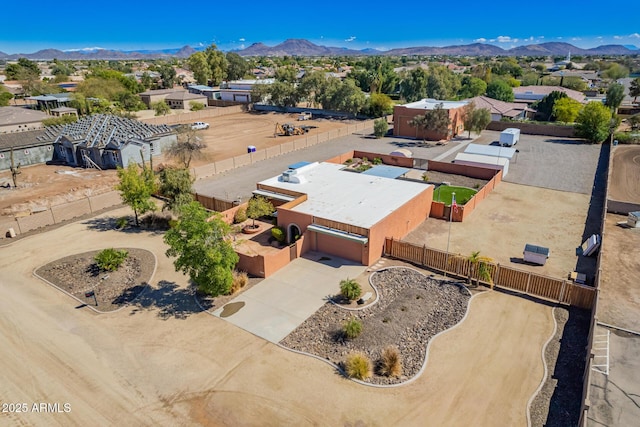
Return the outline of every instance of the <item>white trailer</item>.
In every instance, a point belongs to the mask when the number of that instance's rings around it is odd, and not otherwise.
[[[510,147],[516,145],[519,140],[520,136],[520,129],[514,128],[508,128],[501,132],[499,141],[502,146]]]
[[[476,154],[462,153],[458,153],[452,163],[480,167],[498,170],[502,170],[503,178],[507,175],[509,167],[509,161],[507,158]]]
[[[635,228],[640,228],[640,211],[635,211],[637,212],[629,212],[627,221],[627,225],[630,227]]]

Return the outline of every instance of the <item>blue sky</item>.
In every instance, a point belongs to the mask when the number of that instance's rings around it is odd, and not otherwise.
[[[240,49],[258,41],[272,46],[289,38],[303,38],[322,45],[347,47],[356,49],[373,48],[384,50],[397,47],[438,46],[484,42],[507,48],[525,44],[560,41],[586,48],[607,44],[640,45],[640,24],[634,2],[618,3],[608,11],[606,2],[589,0],[578,2],[548,1],[467,1],[447,2],[439,0],[410,2],[342,1],[268,1],[222,2],[195,0],[188,2],[173,2],[171,7],[162,1],[128,0],[47,2],[36,0],[26,5],[17,1],[3,2],[0,30],[0,51],[7,53],[29,53],[46,48],[67,49],[98,48],[131,50],[167,48],[216,44],[221,50]],[[397,5],[416,3],[399,11]]]

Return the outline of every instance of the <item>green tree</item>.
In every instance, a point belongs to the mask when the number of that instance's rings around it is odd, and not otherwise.
[[[196,52],[190,56],[187,60],[187,64],[190,70],[194,73],[194,77],[198,84],[207,85],[212,75],[210,67],[208,62],[207,55],[203,52]]]
[[[135,220],[135,225],[139,227],[139,216],[149,211],[153,211],[157,208],[151,199],[156,190],[156,184],[153,172],[147,168],[141,168],[135,163],[131,162],[126,168],[118,168],[117,174],[120,181],[116,188],[120,193],[123,203],[131,207],[134,212]]]
[[[474,103],[470,103],[464,107],[463,114],[463,121],[465,129],[468,131],[470,137],[472,131],[479,133],[486,128],[491,121],[491,114],[489,110],[484,108],[482,109],[476,109]]]
[[[277,81],[268,86],[270,96],[269,101],[272,105],[284,107],[295,107],[299,100],[299,93],[293,83],[282,81]]]
[[[553,115],[558,121],[568,123],[574,123],[582,107],[581,103],[571,98],[567,97],[563,97],[556,101],[553,107]]]
[[[414,102],[426,98],[426,89],[428,76],[425,70],[421,68],[417,68],[410,71],[406,77],[401,80],[400,85],[400,95],[408,102]]]
[[[189,169],[190,163],[193,159],[199,159],[205,156],[204,150],[206,145],[191,127],[186,125],[179,128],[177,132],[177,140],[167,148],[166,153],[168,157],[178,160],[183,165],[184,169]]]
[[[0,106],[8,106],[11,99],[13,99],[13,95],[7,91],[1,86],[0,87]]]
[[[205,108],[205,105],[201,102],[195,101],[191,101],[189,102],[190,110],[193,111],[199,111]]]
[[[419,115],[410,120],[409,124],[417,129],[434,133],[440,135],[448,133],[451,122],[448,111],[443,108],[442,104],[438,104],[434,109],[426,110],[424,115]],[[424,137],[423,140],[427,137],[423,132]]]
[[[160,74],[160,78],[162,82],[162,87],[166,89],[172,89],[176,81],[176,71],[172,64],[167,62],[161,62],[157,64],[158,71]]]
[[[230,80],[238,80],[243,78],[249,71],[251,67],[250,63],[236,53],[232,52],[228,52],[226,55],[227,64],[227,78]]]
[[[390,97],[384,94],[376,93],[372,93],[369,98],[369,115],[372,117],[381,117],[384,115],[393,113],[393,102]]]
[[[562,91],[553,91],[547,95],[536,104],[535,103],[534,107],[537,111],[537,115],[544,120],[549,121],[554,120],[553,113],[553,109],[556,102],[560,99],[566,98],[567,94]]]
[[[640,95],[640,77],[631,81],[629,89],[630,96],[634,97],[633,102],[634,103],[636,103],[638,95],[639,97]]]
[[[617,63],[612,63],[606,70],[602,72],[602,76],[611,80],[615,81],[619,79],[627,77],[629,74],[629,69],[622,65]]]
[[[487,84],[483,80],[476,77],[470,76],[464,76],[461,81],[461,87],[458,93],[459,98],[464,99],[472,98],[483,95],[487,89]]]
[[[261,196],[253,196],[248,202],[246,213],[248,218],[252,219],[252,227],[256,228],[255,220],[266,215],[270,215],[274,212],[274,208],[271,202],[268,201],[265,197]]]
[[[302,78],[298,86],[298,92],[301,100],[306,100],[309,107],[317,107],[320,103],[320,95],[325,89],[327,80],[323,72],[319,71],[308,71]]]
[[[487,85],[487,96],[491,98],[507,102],[512,102],[514,99],[514,94],[512,89],[510,85],[504,81],[500,80],[496,80]]]
[[[219,51],[214,43],[210,45],[210,46],[206,48],[205,53],[211,74],[211,80],[213,86],[217,86],[223,81],[227,78],[227,70],[228,66],[226,57],[223,52]]]
[[[606,95],[606,100],[605,105],[609,107],[612,111],[612,113],[616,113],[618,108],[622,102],[625,96],[624,91],[624,86],[618,83],[614,83],[609,86]]]
[[[291,66],[279,67],[275,72],[275,78],[278,82],[282,82],[292,84],[292,85],[296,83],[297,69]]]
[[[374,122],[374,134],[376,138],[382,138],[387,133],[388,129],[388,124],[386,119],[384,118],[379,118],[381,119],[376,119]]]
[[[214,296],[230,293],[233,280],[233,270],[239,259],[228,239],[230,228],[216,213],[211,219],[209,214],[199,203],[194,201],[186,205],[181,209],[180,216],[175,226],[166,232],[164,239],[169,248],[166,252],[166,257],[176,257],[173,263],[176,271],[180,271],[188,275],[201,292]]]
[[[592,101],[582,108],[576,119],[576,124],[575,128],[577,136],[583,138],[592,143],[601,143],[607,138],[610,132],[610,125],[612,117],[610,109],[598,101]]]
[[[169,210],[177,214],[182,207],[193,201],[193,194],[192,185],[194,180],[188,169],[181,168],[165,167],[159,172],[159,191],[162,196],[166,198],[163,210]]]
[[[439,100],[444,100],[451,99],[456,95],[460,88],[460,83],[456,75],[446,67],[439,65],[431,64],[430,67],[427,80],[426,91],[428,97]]]
[[[163,100],[158,100],[160,101],[153,102],[151,103],[151,107],[155,112],[155,116],[166,115],[170,112],[170,108],[167,103]]]

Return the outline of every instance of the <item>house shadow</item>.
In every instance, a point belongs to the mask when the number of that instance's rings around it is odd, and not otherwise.
[[[143,292],[138,298],[133,301],[130,315],[134,315],[142,311],[157,310],[157,316],[165,321],[170,318],[185,319],[192,314],[201,312],[202,308],[198,304],[194,298],[194,289],[191,285],[187,288],[181,288],[174,282],[162,280],[154,287],[150,287]],[[126,294],[122,296],[126,299]]]
[[[582,140],[571,139],[553,138],[549,138],[551,139],[546,139],[543,141],[557,144],[574,145],[587,145],[589,144]]]

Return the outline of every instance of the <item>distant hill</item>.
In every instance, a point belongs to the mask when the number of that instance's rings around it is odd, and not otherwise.
[[[573,55],[617,55],[638,54],[638,48],[630,45],[606,45],[588,49],[579,48],[569,43],[557,42],[551,42],[521,46],[506,50],[494,45],[478,43],[440,47],[420,46],[416,47],[398,48],[386,51],[381,51],[369,48],[358,50],[341,47],[331,47],[318,45],[304,39],[288,39],[278,45],[271,47],[261,43],[255,43],[244,49],[231,51],[243,56],[354,56],[373,55],[402,56],[421,55],[425,56],[436,55],[469,56],[566,56],[569,52]],[[180,48],[172,48],[153,50],[136,50],[130,51],[99,49],[86,49],[67,51],[63,51],[55,49],[47,49],[27,54],[7,54],[0,51],[0,59],[7,60],[15,60],[21,57],[25,57],[31,60],[51,60],[55,58],[62,60],[91,60],[102,59],[113,60],[136,59],[153,59],[169,57],[185,58],[204,48],[193,48],[189,46],[184,46]]]

